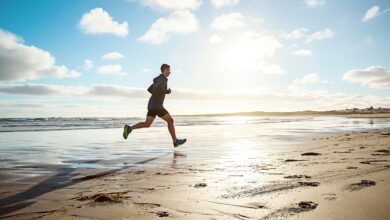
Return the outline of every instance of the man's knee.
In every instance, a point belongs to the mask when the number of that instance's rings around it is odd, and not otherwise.
[[[148,122],[144,122],[144,126],[145,128],[149,128],[150,127],[152,123]]]
[[[169,124],[173,124],[174,122],[173,118],[171,118],[167,120],[168,125]]]

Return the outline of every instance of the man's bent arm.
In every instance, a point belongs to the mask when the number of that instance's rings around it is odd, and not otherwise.
[[[168,94],[172,92],[168,89],[167,88],[167,82],[165,81],[160,80],[160,81],[155,84],[154,87],[154,88],[153,92],[155,93],[164,94]]]

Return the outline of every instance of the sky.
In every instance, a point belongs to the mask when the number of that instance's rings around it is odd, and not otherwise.
[[[382,0],[153,0],[55,0],[30,1],[26,0],[1,0],[0,8],[0,117],[141,117],[146,115],[149,94],[146,90],[160,71],[161,64],[166,63],[171,66],[171,74],[167,83],[173,92],[166,96],[164,105],[172,115],[256,111],[328,110],[335,109],[378,107],[390,107],[390,1]]]

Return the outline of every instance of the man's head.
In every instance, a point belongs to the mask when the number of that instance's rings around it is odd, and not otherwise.
[[[171,72],[170,71],[170,66],[167,64],[162,64],[160,70],[161,68],[161,74],[165,76],[166,77],[168,77],[169,76]]]

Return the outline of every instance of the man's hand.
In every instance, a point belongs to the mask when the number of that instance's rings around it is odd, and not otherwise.
[[[167,94],[170,94],[171,93],[171,89],[169,89],[171,88],[167,89]]]

